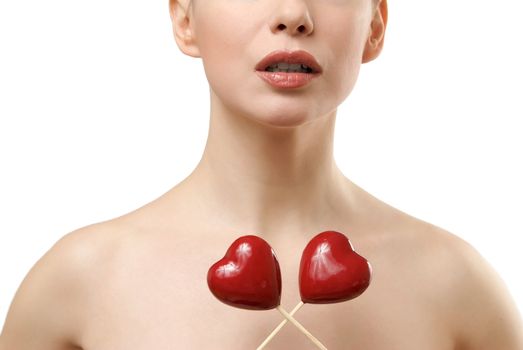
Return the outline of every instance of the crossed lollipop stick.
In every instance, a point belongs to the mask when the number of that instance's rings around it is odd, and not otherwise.
[[[208,286],[215,297],[226,304],[243,309],[258,310],[267,310],[276,308],[285,318],[256,350],[262,350],[285,324],[288,320],[303,333],[321,350],[328,349],[292,316],[306,303],[321,304],[342,302],[355,298],[364,292],[370,284],[372,268],[369,262],[364,258],[355,252],[347,236],[337,231],[325,231],[316,235],[307,245],[302,254],[299,275],[299,279],[301,302],[289,313],[280,305],[281,293],[281,278],[280,267],[274,251],[268,243],[260,237],[252,235],[242,236],[233,242],[223,258],[210,267],[207,277]]]
[[[286,319],[284,320],[276,327],[256,350],[260,350],[264,348],[276,335],[287,322],[290,319],[279,309],[283,309],[281,306],[278,306],[278,311],[283,314]],[[321,349],[325,349],[327,350],[325,346],[318,340],[300,324],[296,321],[295,326],[303,333],[316,345]],[[289,314],[291,320],[295,320],[292,316],[305,304],[301,300]]]

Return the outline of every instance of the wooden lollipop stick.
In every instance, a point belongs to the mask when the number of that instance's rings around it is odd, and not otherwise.
[[[288,319],[284,319],[272,332],[256,350],[262,350],[283,327],[288,321],[286,320]],[[290,313],[291,316],[295,316],[294,315],[304,304],[301,300]]]
[[[328,350],[325,346],[308,331],[296,320],[286,311],[280,305],[276,308],[286,319],[292,323],[303,333],[319,348],[322,350]]]
[[[262,350],[283,327],[288,321],[286,320],[288,319],[284,319],[272,332],[257,349],[258,350]],[[304,304],[301,300],[290,313],[290,316],[294,316],[294,315]]]

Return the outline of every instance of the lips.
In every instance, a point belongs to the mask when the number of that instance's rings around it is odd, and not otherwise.
[[[286,51],[278,50],[270,53],[261,60],[255,67],[256,71],[264,71],[271,65],[283,62],[290,64],[302,64],[312,69],[312,74],[318,74],[322,72],[322,67],[312,55],[306,51],[302,50],[292,51]]]

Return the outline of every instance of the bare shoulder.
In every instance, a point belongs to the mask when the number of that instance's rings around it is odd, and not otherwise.
[[[454,332],[454,336],[459,345],[458,349],[470,349],[479,350],[486,349],[513,350],[523,349],[523,325],[521,316],[504,282],[495,270],[483,256],[469,243],[451,232],[421,220],[411,219],[413,230],[407,231],[415,243],[415,251],[411,254],[417,254],[421,262],[419,269],[423,269],[425,275],[422,279],[426,290],[427,301],[433,308],[434,312],[441,313],[442,320]]]
[[[0,349],[16,349],[20,350],[39,349],[43,350],[72,349],[81,348],[76,340],[80,339],[84,311],[83,307],[84,303],[88,298],[93,287],[90,283],[91,278],[102,261],[108,258],[111,244],[116,240],[111,221],[87,226],[68,233],[58,240],[33,266],[27,274],[18,289],[11,303],[0,338]]]
[[[520,313],[504,281],[489,263],[473,246],[454,236],[448,240],[451,252],[443,266],[449,274],[447,288],[447,293],[451,295],[450,299],[453,307],[449,309],[449,317],[462,327],[457,327],[460,331],[459,335],[464,349],[487,349],[516,350],[523,349],[523,325]]]

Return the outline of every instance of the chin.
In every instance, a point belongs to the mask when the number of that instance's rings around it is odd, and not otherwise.
[[[254,121],[265,126],[280,128],[289,128],[298,127],[306,124],[314,120],[315,116],[309,111],[300,109],[282,107],[273,109],[265,107],[263,113],[257,112],[249,113],[249,118]]]
[[[220,113],[235,115],[240,118],[245,118],[250,121],[267,127],[276,128],[295,128],[309,123],[321,118],[327,112],[322,109],[328,106],[319,106],[315,104],[303,104],[299,105],[295,102],[286,98],[282,99],[273,99],[265,98],[252,99],[245,90],[234,93],[225,89],[223,94],[221,89],[217,91],[212,90],[211,98],[216,106],[215,110],[221,110]]]

